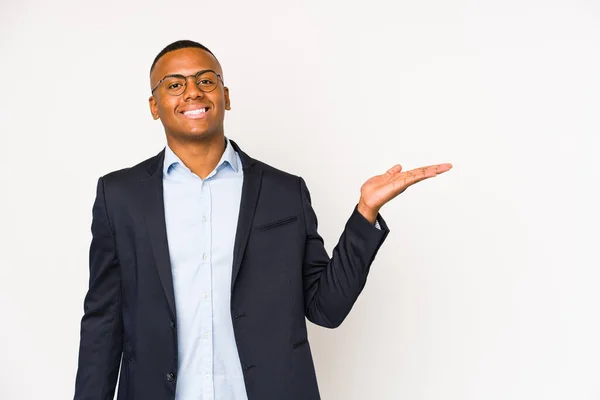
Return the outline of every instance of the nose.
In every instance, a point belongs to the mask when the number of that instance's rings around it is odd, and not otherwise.
[[[183,95],[185,101],[204,97],[204,92],[200,91],[198,87],[195,80],[196,79],[193,75],[192,77],[188,77],[186,80],[186,87],[184,92]]]

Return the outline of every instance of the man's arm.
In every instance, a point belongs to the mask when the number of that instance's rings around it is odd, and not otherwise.
[[[360,199],[344,230],[330,260],[325,250],[322,239],[317,232],[317,219],[310,203],[310,195],[304,182],[300,177],[300,187],[304,217],[307,232],[303,270],[305,313],[309,320],[319,325],[327,327],[338,327],[346,317],[364,286],[370,266],[379,248],[390,231],[379,214],[381,207],[414,184],[448,171],[452,168],[452,164],[446,163],[423,167],[404,172],[401,165],[397,164],[383,174],[372,177],[362,185]],[[379,228],[373,225],[379,223]]]
[[[88,291],[84,301],[84,315],[81,322],[81,332],[78,369],[76,379],[74,400],[113,400],[122,350],[122,322],[120,272],[119,262],[116,254],[114,233],[109,222],[105,200],[104,185],[103,179],[99,178],[96,197],[93,207],[92,233],[93,237],[90,248],[89,261],[90,274]]]
[[[331,259],[327,255],[322,238],[317,231],[317,219],[311,204],[310,195],[304,181],[300,177],[300,186],[304,218],[307,234],[306,239],[303,272],[305,307],[306,317],[312,322],[318,325],[330,328],[334,328],[340,325],[348,314],[365,285],[370,266],[379,248],[390,231],[381,216],[377,216],[380,230],[376,227],[355,209],[349,219],[337,245],[334,249]]]

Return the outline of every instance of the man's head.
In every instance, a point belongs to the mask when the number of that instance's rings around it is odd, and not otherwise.
[[[156,57],[150,69],[150,80],[152,95],[149,99],[150,108],[153,118],[161,120],[168,138],[182,142],[213,139],[224,134],[223,123],[225,110],[230,110],[229,89],[224,86],[222,69],[217,59],[209,49],[198,43],[186,40],[172,43],[163,49]]]

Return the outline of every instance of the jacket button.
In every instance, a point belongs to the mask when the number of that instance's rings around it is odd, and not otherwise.
[[[176,327],[176,325],[174,321],[170,321],[170,326],[172,330],[173,328],[173,331]]]
[[[167,373],[166,376],[167,381],[172,382],[175,380],[175,375],[172,373]]]

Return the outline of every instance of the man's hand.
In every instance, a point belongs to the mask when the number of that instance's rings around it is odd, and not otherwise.
[[[381,207],[404,191],[410,186],[425,179],[434,177],[451,169],[451,164],[446,163],[418,168],[408,171],[402,172],[402,165],[396,165],[390,169],[384,174],[375,176],[366,181],[361,188],[361,196],[358,204],[357,209],[367,220],[374,224],[378,213]]]

